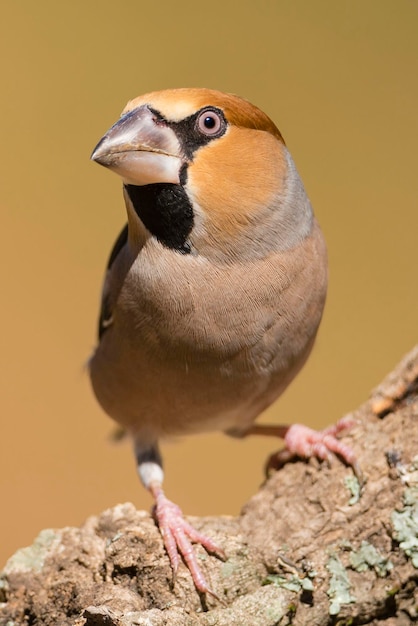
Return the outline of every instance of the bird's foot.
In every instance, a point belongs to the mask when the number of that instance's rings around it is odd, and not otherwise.
[[[351,466],[361,485],[363,482],[363,478],[361,470],[353,450],[339,439],[338,435],[342,432],[349,429],[355,425],[355,420],[350,417],[344,417],[335,424],[321,431],[317,431],[303,425],[295,424],[289,426],[284,434],[284,440],[287,447],[271,456],[267,464],[267,474],[271,470],[282,466],[292,458],[296,456],[308,459],[314,457],[330,463],[334,454],[338,455],[346,464]]]
[[[198,591],[205,594],[209,594],[219,600],[218,596],[211,590],[200,568],[191,542],[201,544],[208,552],[216,554],[225,559],[225,553],[211,539],[200,533],[190,524],[186,521],[180,508],[166,497],[161,487],[150,488],[155,498],[154,515],[160,530],[167,553],[175,576],[182,556],[191,574],[195,586]]]

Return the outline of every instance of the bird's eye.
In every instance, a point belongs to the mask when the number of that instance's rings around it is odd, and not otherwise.
[[[215,111],[211,110],[207,110],[202,112],[199,116],[197,120],[197,127],[200,132],[208,136],[213,136],[219,133],[223,125],[223,119],[219,113]]]

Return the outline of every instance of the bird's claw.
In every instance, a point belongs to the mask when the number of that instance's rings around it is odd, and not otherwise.
[[[353,468],[354,473],[359,481],[360,485],[363,485],[364,481],[360,467],[353,450],[339,439],[337,437],[341,432],[350,428],[356,424],[355,420],[350,417],[344,417],[335,424],[321,431],[317,431],[303,425],[298,424],[294,424],[289,427],[284,437],[286,447],[271,457],[267,464],[267,473],[274,468],[280,467],[295,456],[307,459],[314,457],[326,462],[330,463],[334,454],[342,458],[345,463]]]
[[[154,509],[154,516],[158,524],[169,559],[175,576],[182,556],[191,574],[196,589],[201,593],[210,595],[219,600],[218,596],[211,590],[201,570],[192,546],[192,542],[200,544],[209,552],[225,558],[224,551],[217,546],[212,540],[199,532],[188,522],[184,518],[182,511],[178,506],[167,498],[162,491],[156,496],[156,503]]]

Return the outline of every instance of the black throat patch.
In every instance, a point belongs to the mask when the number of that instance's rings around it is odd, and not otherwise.
[[[125,185],[126,190],[138,216],[148,230],[165,246],[184,254],[191,253],[190,245],[187,240],[193,227],[194,221],[193,209],[189,199],[184,189],[181,185],[169,183],[156,183],[142,186],[130,185]]]

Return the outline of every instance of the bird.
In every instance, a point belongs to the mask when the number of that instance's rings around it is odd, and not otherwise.
[[[286,447],[281,453],[284,460],[293,455],[329,460],[335,454],[358,472],[358,464],[353,451],[338,436],[353,424],[345,418],[321,432],[300,424],[280,425],[254,424],[257,417],[278,398],[302,368],[312,349],[324,308],[328,279],[327,251],[325,241],[293,159],[278,128],[263,111],[240,96],[205,88],[179,88],[151,92],[132,99],[95,147],[91,159],[121,177],[127,220],[111,251],[104,279],[97,345],[89,362],[90,379],[97,399],[103,410],[132,437],[139,477],[154,499],[154,513],[174,574],[183,559],[199,593],[216,596],[208,584],[195,555],[192,544],[201,544],[207,551],[224,558],[222,549],[188,523],[179,506],[167,498],[163,489],[164,471],[158,442],[174,437],[218,430],[232,436],[273,435],[284,438]]]

